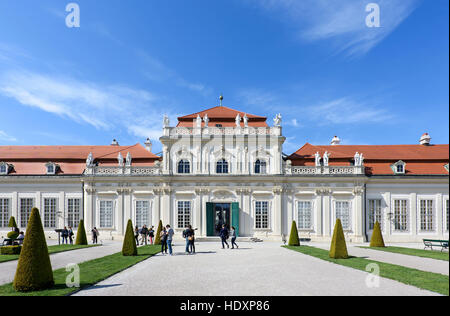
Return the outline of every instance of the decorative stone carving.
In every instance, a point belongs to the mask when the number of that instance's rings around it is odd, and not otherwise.
[[[203,120],[205,124],[205,127],[208,127],[209,122],[209,118],[207,114],[206,114]]]
[[[123,165],[123,161],[124,159],[121,153],[119,152],[117,159],[118,160],[118,164],[121,168]]]
[[[131,167],[132,159],[130,152],[128,152],[126,158],[126,165],[127,167]]]
[[[282,118],[281,114],[277,114],[274,119],[274,126],[276,127],[280,127],[282,122]]]
[[[321,158],[319,152],[316,152],[315,157],[315,166],[317,167],[321,166]]]
[[[239,113],[238,113],[235,120],[236,126],[236,127],[240,127],[241,117]]]
[[[329,159],[330,155],[327,150],[324,154],[323,159],[323,165],[327,167],[328,165],[329,167]]]
[[[86,166],[89,167],[93,166],[93,156],[92,152],[90,153],[89,154],[86,160]]]
[[[353,190],[353,194],[356,195],[362,195],[364,191],[363,187],[357,186],[358,187],[354,187]]]
[[[244,123],[244,127],[246,127],[247,129],[249,120],[247,114],[245,114],[243,118]]]
[[[201,128],[202,120],[200,116],[201,115],[197,115],[196,122],[196,128]]]
[[[166,115],[164,115],[163,120],[163,128],[168,128],[170,125],[170,120],[168,116]]]

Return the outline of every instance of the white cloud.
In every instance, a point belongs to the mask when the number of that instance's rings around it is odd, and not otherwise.
[[[369,13],[365,11],[367,4],[371,2],[366,0],[341,0],[337,1],[319,0],[257,0],[256,3],[271,13],[276,12],[281,13],[283,20],[287,16],[290,23],[298,32],[300,38],[305,41],[331,40],[337,52],[344,52],[348,55],[362,55],[368,52],[378,44],[398,27],[417,7],[420,0],[377,0],[373,2],[379,5],[381,13],[381,28],[368,28],[365,23],[366,18]]]
[[[1,130],[0,131],[0,140],[3,141],[11,142],[15,142],[18,140],[14,137],[9,135],[5,132]]]
[[[64,76],[56,76],[42,75],[37,73],[21,71],[11,71],[0,76],[0,94],[14,99],[22,105],[33,107],[74,121],[83,124],[87,124],[103,130],[125,129],[133,135],[158,139],[161,133],[162,113],[161,115],[162,102],[166,103],[161,98],[150,92],[121,85],[102,85],[78,80]],[[165,107],[166,112],[170,110]]]

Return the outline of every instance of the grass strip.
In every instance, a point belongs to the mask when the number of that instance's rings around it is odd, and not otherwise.
[[[49,254],[53,254],[58,253],[75,250],[93,247],[99,246],[101,245],[54,245],[48,247]],[[0,255],[0,263],[16,260],[18,260],[19,256],[20,255]]]
[[[82,289],[91,286],[140,262],[160,252],[161,247],[157,245],[138,247],[138,256],[132,256],[128,257],[122,256],[121,252],[110,255],[78,264],[80,271],[80,288],[70,288],[66,287],[66,278],[70,272],[66,272],[65,268],[59,269],[54,271],[54,276],[55,284],[53,288],[47,290],[23,293],[15,291],[11,283],[0,286],[0,296],[64,296],[69,295]]]
[[[363,271],[366,271],[366,267],[368,264],[375,263],[380,267],[380,277],[391,279],[402,283],[448,296],[449,294],[449,276],[436,273],[428,272],[401,266],[357,257],[351,257],[348,259],[335,259],[329,258],[329,251],[322,249],[309,246],[301,246],[297,247],[289,246],[284,246],[285,248],[324,260],[333,263]]]
[[[358,247],[360,248],[374,250],[382,251],[386,252],[402,254],[407,255],[434,259],[438,260],[449,261],[449,254],[448,252],[444,252],[429,250],[418,249],[399,247],[387,247],[383,248],[379,247]]]

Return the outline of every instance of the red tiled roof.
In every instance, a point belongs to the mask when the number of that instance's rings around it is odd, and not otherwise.
[[[448,173],[444,167],[445,164],[449,163],[449,145],[355,145],[338,145],[334,146],[328,145],[312,145],[307,143],[288,158],[294,166],[308,165],[313,166],[316,152],[318,152],[322,157],[326,150],[330,155],[330,165],[349,165],[356,152],[362,153],[364,157],[364,164],[366,168],[366,173],[371,175],[394,174],[390,166],[397,161],[401,160],[406,163],[406,174],[417,175],[447,175]]]
[[[193,127],[193,122],[199,114],[202,119],[207,114],[210,121],[209,126],[213,127],[217,124],[220,124],[224,127],[235,127],[235,120],[238,114],[243,118],[246,113],[249,120],[248,125],[251,127],[268,127],[267,122],[267,117],[259,116],[235,110],[227,107],[222,106],[218,106],[206,110],[178,118],[178,127]],[[241,121],[242,128],[244,125],[243,121]],[[202,126],[204,126],[204,122],[202,122]]]
[[[52,162],[59,166],[57,174],[68,174],[73,175],[78,174],[82,174],[86,166],[86,160],[89,154],[92,153],[94,160],[103,166],[112,165],[117,165],[117,158],[120,152],[125,159],[129,151],[132,157],[132,165],[139,166],[149,166],[153,165],[155,161],[160,159],[160,157],[147,151],[141,144],[137,144],[130,146],[0,146],[0,162],[5,162],[14,166],[14,168],[9,175],[29,175],[46,174],[45,163]]]

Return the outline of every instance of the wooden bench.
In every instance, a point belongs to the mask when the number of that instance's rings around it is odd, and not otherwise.
[[[448,249],[449,240],[437,240],[427,239],[423,239],[423,244],[424,242],[425,248],[423,249],[431,248],[429,249],[433,250],[433,246],[437,247],[441,247],[441,253],[444,249]]]

